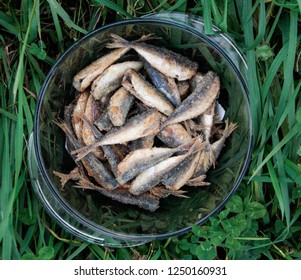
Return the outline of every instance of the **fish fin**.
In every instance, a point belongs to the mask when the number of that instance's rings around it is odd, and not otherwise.
[[[180,190],[173,190],[167,189],[164,187],[160,186],[156,186],[149,190],[150,194],[156,197],[162,198],[166,198],[167,196],[172,195],[179,197],[187,198],[189,197],[183,194],[187,192],[186,191]]]
[[[228,118],[225,122],[226,126],[224,130],[225,137],[229,137],[229,135],[239,126],[235,123],[230,122],[229,124],[229,120]]]
[[[203,142],[205,143],[204,148],[201,152],[199,159],[199,163],[201,160],[203,168],[206,170],[213,166],[213,168],[215,168],[216,162],[216,158],[210,144],[207,142]]]
[[[77,155],[75,162],[77,162],[79,161],[87,155],[92,152],[96,150],[95,149],[101,146],[98,141],[94,143],[89,145],[87,145],[83,147],[72,151],[71,154],[72,155]]]
[[[80,174],[78,166],[71,171],[72,172],[67,173],[67,174],[56,171],[53,171],[53,174],[58,177],[60,178],[61,188],[63,190],[66,183],[70,180],[78,180],[80,178]]]
[[[190,179],[186,184],[186,185],[191,186],[197,186],[195,187],[203,186],[207,186],[211,184],[209,182],[204,181],[206,177],[206,175],[200,175],[200,176]]]
[[[142,36],[138,39],[131,42],[123,38],[116,34],[111,33],[110,36],[112,38],[112,42],[106,45],[107,48],[118,48],[131,47],[130,44],[142,42],[149,40],[158,39],[160,38],[153,35],[155,34],[152,33],[145,35]]]
[[[79,188],[83,189],[96,190],[102,189],[102,188],[94,184],[86,178],[82,178],[77,182],[77,184],[72,186],[75,188]]]
[[[186,185],[190,186],[199,187],[203,187],[211,185],[209,182],[199,181],[195,181],[191,182],[193,181],[188,181]]]
[[[107,48],[122,48],[127,47],[128,43],[129,44],[131,43],[125,39],[121,37],[116,34],[110,34],[111,39],[112,37],[112,42],[106,45]]]

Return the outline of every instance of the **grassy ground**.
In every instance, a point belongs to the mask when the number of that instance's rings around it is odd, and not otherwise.
[[[43,259],[244,259],[301,259],[301,167],[300,163],[301,149],[301,111],[300,107],[301,65],[301,16],[301,0],[267,0],[207,0],[192,1],[156,0],[130,1],[84,0],[75,1],[41,0],[2,1],[0,3],[0,179],[0,259],[38,258]],[[211,31],[212,20],[224,31],[232,35],[245,54],[249,67],[248,72],[251,108],[253,119],[255,144],[249,169],[237,193],[222,212],[201,227],[194,227],[192,232],[177,238],[153,242],[133,248],[121,249],[104,248],[77,240],[52,222],[35,197],[30,184],[26,160],[27,152],[27,139],[33,128],[33,115],[37,96],[45,76],[56,59],[74,42],[86,33],[105,24],[154,12],[177,11],[204,16],[207,33]]]

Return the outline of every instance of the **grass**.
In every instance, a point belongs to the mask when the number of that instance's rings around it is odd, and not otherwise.
[[[0,149],[0,259],[192,259],[301,259],[301,253],[301,167],[300,163],[301,149],[301,111],[300,107],[301,65],[301,15],[301,1],[269,0],[246,1],[230,0],[219,1],[151,0],[130,2],[122,0],[113,1],[97,0],[91,1],[24,0],[0,2]],[[254,147],[248,171],[236,194],[221,212],[201,227],[194,227],[191,232],[183,236],[153,242],[133,248],[111,249],[89,244],[77,239],[54,223],[42,208],[32,190],[29,178],[27,160],[27,140],[33,128],[33,115],[38,94],[46,73],[57,58],[74,42],[88,32],[105,24],[150,13],[164,11],[177,11],[203,16],[205,23],[205,31],[210,35],[213,21],[224,31],[231,35],[245,54],[248,65],[248,78],[254,134]]]

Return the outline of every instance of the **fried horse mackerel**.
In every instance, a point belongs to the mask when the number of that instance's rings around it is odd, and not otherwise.
[[[160,205],[160,200],[171,195],[186,199],[189,195],[189,190],[209,186],[210,182],[205,181],[207,172],[217,165],[217,159],[230,136],[237,126],[224,117],[220,112],[225,110],[218,101],[221,87],[219,76],[210,70],[206,73],[199,72],[197,63],[180,54],[165,48],[160,48],[144,41],[153,39],[152,35],[146,35],[135,41],[129,41],[111,33],[111,41],[107,46],[107,53],[81,70],[73,79],[73,85],[76,91],[75,98],[65,109],[64,119],[56,122],[66,135],[66,148],[74,162],[75,166],[67,175],[54,170],[54,175],[60,178],[62,188],[69,186],[84,190],[95,191],[108,198],[125,204],[134,205],[148,211],[156,211]]]

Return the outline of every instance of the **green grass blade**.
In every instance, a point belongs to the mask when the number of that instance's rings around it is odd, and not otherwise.
[[[47,0],[52,10],[60,16],[69,27],[74,29],[80,32],[81,33],[85,34],[88,32],[77,25],[72,21],[67,13],[62,7],[56,0]]]
[[[6,117],[14,121],[17,121],[17,117],[13,114],[7,111],[2,108],[0,108],[0,114],[1,114]]]
[[[203,11],[204,23],[204,29],[205,33],[209,35],[214,33],[213,30],[212,22],[211,11],[211,1],[203,0],[202,1],[204,12]]]
[[[255,141],[257,141],[258,134],[260,123],[262,108],[260,93],[259,80],[258,82],[257,72],[255,50],[251,49],[246,52],[246,56],[248,67],[247,75],[248,79],[249,91],[250,107],[253,123],[253,132]],[[246,1],[245,5],[243,5],[243,20],[245,24],[243,29],[245,36],[245,46],[251,46],[254,41],[253,27],[253,23],[251,19],[248,19],[248,14],[251,9],[252,11],[252,5],[251,1]]]
[[[172,11],[179,10],[177,11],[183,10],[181,11],[186,10],[186,8],[187,0],[178,0],[180,1],[176,1],[174,5],[167,9],[168,11]]]
[[[297,1],[299,8],[300,14],[301,12],[301,0],[297,0]]]
[[[7,15],[5,14],[1,11],[0,12],[0,26],[1,26],[5,29],[12,34],[16,36],[19,36],[20,35],[19,31],[16,27],[11,24],[10,23],[7,19]]]
[[[95,4],[99,5],[103,5],[113,10],[118,13],[119,13],[128,18],[132,18],[132,15],[130,14],[115,3],[111,1],[107,0],[93,0],[92,2]]]
[[[247,49],[252,49],[259,45],[263,38],[265,34],[266,26],[266,22],[265,20],[266,16],[265,5],[264,0],[260,0],[260,4],[259,19],[259,25],[257,37],[255,39],[251,44],[252,45],[247,45]]]
[[[283,146],[291,140],[294,136],[300,132],[301,126],[301,125],[297,123],[279,143],[273,149],[265,158],[262,162],[256,169],[251,177],[249,181],[258,173],[261,169],[276,153],[280,151]]]
[[[277,177],[274,167],[272,165],[271,161],[268,161],[267,164],[268,171],[270,176],[271,182],[275,192],[275,194],[277,198],[281,212],[282,219],[284,216],[284,204],[281,190],[279,180]]]
[[[282,90],[273,122],[270,131],[269,136],[276,132],[280,127],[282,123],[280,123],[280,119],[287,105],[287,101],[288,101],[290,97],[290,93],[292,93],[292,89],[294,82],[293,75],[295,64],[296,46],[297,42],[298,22],[298,16],[296,12],[292,11],[291,10],[290,17],[289,35],[288,39],[289,45],[287,56],[284,62],[284,82]]]

